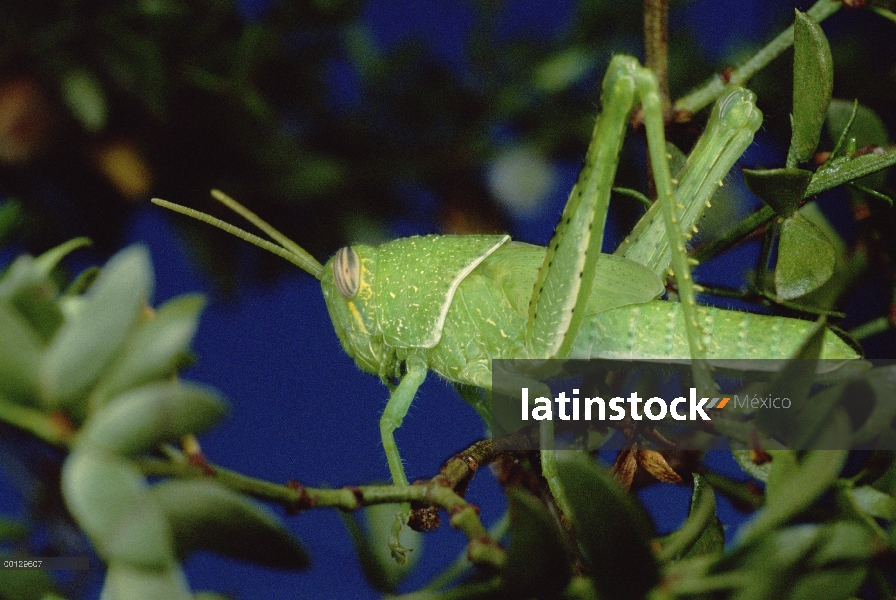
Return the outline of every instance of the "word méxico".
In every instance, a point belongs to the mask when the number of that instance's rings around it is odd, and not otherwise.
[[[658,397],[652,397],[646,400],[639,397],[636,391],[626,398],[614,397],[607,402],[599,397],[579,399],[579,389],[573,389],[573,397],[567,397],[565,392],[560,392],[553,402],[548,397],[538,397],[533,400],[533,405],[530,412],[529,388],[522,388],[521,395],[522,421],[528,421],[530,417],[534,420],[554,420],[553,404],[556,404],[558,418],[565,421],[592,420],[595,411],[597,415],[596,420],[608,420],[619,421],[629,417],[634,420],[641,420],[645,417],[650,420],[663,420],[669,415],[676,420],[711,420],[704,409],[722,409],[731,398],[698,398],[696,388],[691,387],[689,398],[678,397],[670,402]],[[613,413],[607,416],[608,409]],[[683,408],[687,412],[678,412]]]

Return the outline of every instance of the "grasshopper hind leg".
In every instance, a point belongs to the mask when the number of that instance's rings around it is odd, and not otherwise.
[[[569,358],[576,337],[585,322],[585,315],[602,246],[604,225],[621,149],[631,113],[640,102],[643,109],[649,156],[672,256],[672,263],[678,283],[698,388],[705,389],[712,381],[708,366],[704,361],[692,281],[674,203],[672,180],[666,153],[662,104],[655,75],[631,56],[615,56],[609,66],[602,86],[602,112],[596,123],[583,168],[547,250],[536,280],[526,326],[526,350],[530,359]],[[562,509],[567,505],[557,475],[555,450],[543,442],[553,436],[549,427],[542,429],[542,470],[551,490]]]

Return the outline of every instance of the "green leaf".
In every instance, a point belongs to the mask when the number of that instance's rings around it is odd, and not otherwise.
[[[109,565],[100,597],[104,600],[193,600],[187,581],[180,567],[176,566],[155,570],[135,568],[127,564],[113,563]]]
[[[61,482],[62,493],[69,511],[93,543],[100,555],[108,562],[122,562],[132,566],[148,569],[167,569],[176,563],[171,543],[169,527],[159,507],[150,500],[143,477],[128,461],[105,452],[93,450],[72,452],[63,464]]]
[[[509,510],[511,522],[511,539],[507,554],[507,560],[502,570],[502,577],[505,582],[507,592],[513,597],[554,598],[566,587],[571,575],[569,551],[564,538],[553,518],[536,498],[520,490],[510,490],[509,499]]]
[[[834,112],[839,122],[831,124],[831,107],[842,101],[832,100],[832,104],[829,105],[828,118],[827,120],[829,133],[834,137],[834,146],[825,163],[841,155],[845,146],[851,153],[855,145],[855,138],[848,137],[858,111],[858,100],[854,100],[851,106],[836,106]],[[844,109],[849,110],[846,113]]]
[[[772,468],[766,488],[766,503],[764,508],[749,522],[742,528],[739,536],[741,545],[745,545],[760,538],[768,531],[786,522],[807,508],[836,481],[848,454],[847,450],[815,450],[807,452],[799,461],[794,451],[772,451],[773,457]],[[848,418],[842,413],[838,413],[843,416],[832,424],[832,428],[841,434],[849,428]]]
[[[35,333],[39,335],[43,341],[47,341],[53,337],[63,321],[62,313],[54,301],[57,290],[55,285],[33,257],[24,254],[16,259],[0,281],[0,300],[6,300],[28,323]]]
[[[167,441],[177,440],[185,435],[202,431],[220,419],[226,412],[225,406],[212,391],[198,386],[173,381],[151,384],[130,390],[114,398],[105,406],[90,416],[79,433],[76,442],[78,447],[96,448],[122,455],[135,455],[150,450]]]
[[[63,321],[63,316],[59,307],[55,304],[52,294],[48,293],[53,288],[49,285],[35,282],[35,284],[21,289],[13,298],[12,303],[21,315],[25,317],[32,329],[40,338],[42,342],[48,342],[57,332]]]
[[[790,217],[797,209],[813,176],[812,172],[796,168],[781,168],[777,169],[758,170],[744,169],[743,174],[746,185],[753,193],[774,209],[777,214],[783,217]]]
[[[818,144],[828,105],[830,101],[833,83],[833,64],[829,45],[817,21],[810,15],[796,11],[796,19],[794,27],[794,74],[792,136],[787,162],[788,168],[811,158]]]
[[[563,90],[574,84],[594,69],[595,62],[591,53],[582,48],[573,48],[567,49],[552,56],[546,61],[536,67],[533,74],[533,82],[537,88],[550,93],[555,93]]]
[[[802,341],[794,356],[787,361],[784,366],[766,386],[761,396],[790,399],[793,410],[758,410],[755,417],[756,426],[770,436],[778,436],[787,444],[803,432],[795,431],[798,411],[805,406],[811,388],[816,379],[816,372],[826,330],[826,321],[822,317],[810,330]],[[791,447],[791,449],[802,449],[802,447]]]
[[[77,276],[64,291],[64,296],[68,298],[76,297],[85,293],[93,284],[103,269],[96,266],[90,266],[77,275]]]
[[[725,531],[722,523],[717,516],[713,516],[710,522],[692,546],[685,553],[681,558],[689,558],[710,555],[714,556],[719,555],[724,551],[725,541]]]
[[[132,387],[168,377],[175,373],[195,334],[199,315],[205,304],[205,299],[199,295],[186,295],[169,301],[157,310],[153,317],[141,323],[125,343],[121,351],[103,375],[90,395],[90,410],[103,406],[112,397]]]
[[[850,597],[858,590],[867,575],[868,565],[874,551],[870,532],[863,524],[839,521],[821,526],[814,524],[801,524],[777,531],[757,539],[750,546],[742,546],[727,554],[710,569],[718,575],[736,573],[742,576],[735,579],[740,585],[733,598],[749,600],[786,598],[790,600],[837,600]]]
[[[771,462],[766,462],[760,465],[753,462],[750,451],[745,449],[732,449],[731,452],[736,461],[743,470],[752,477],[764,483],[767,482],[771,471]]]
[[[414,551],[408,553],[408,560],[403,564],[398,564],[392,556],[389,543],[396,514],[401,510],[398,504],[378,504],[366,507],[362,511],[366,519],[366,527],[358,511],[343,513],[343,520],[349,532],[366,579],[377,590],[384,593],[394,592],[395,588],[409,573],[420,557],[424,536],[408,527],[403,527],[399,535],[401,545]]]
[[[808,569],[800,568],[796,569],[796,582],[789,597],[795,600],[815,600],[849,598],[857,594],[867,575],[875,544],[868,529],[860,524],[842,521],[823,526],[820,531],[821,547],[817,549],[808,562]]]
[[[145,248],[133,246],[116,254],[107,264],[103,272],[84,298],[85,302],[79,313],[66,321],[57,334],[44,356],[41,383],[44,402],[48,408],[67,408],[77,417],[81,407],[79,401],[119,351],[122,344],[141,315],[152,287],[153,275],[148,254]]]
[[[799,469],[799,463],[797,451],[792,450],[770,450],[769,452],[773,457],[770,471],[765,490],[767,499],[777,498],[783,493],[781,489],[786,487],[788,481]]]
[[[888,132],[881,118],[871,109],[856,102],[834,99],[828,108],[827,121],[827,127],[832,137],[842,147],[841,140],[850,140],[854,142],[854,146],[859,148],[868,147],[887,147],[890,142]],[[885,185],[886,173],[880,172],[863,178],[856,184],[862,188],[866,188],[874,192],[881,189]],[[839,158],[835,153],[829,160]]]
[[[144,492],[135,503],[129,506],[130,512],[124,516],[114,531],[100,543],[97,539],[97,549],[108,563],[120,563],[143,569],[154,570],[170,568],[176,564],[173,552],[169,528],[159,508],[149,500]],[[99,504],[93,510],[104,510],[106,506]]]
[[[871,109],[859,103],[847,135],[855,140],[857,147],[870,146],[885,146],[889,144],[888,132],[881,118]],[[849,123],[855,103],[851,101],[832,99],[826,115],[828,129],[834,142],[841,137]]]
[[[716,503],[713,489],[704,479],[701,475],[694,473],[694,483],[689,514],[687,519],[681,528],[665,538],[659,558],[661,562],[673,559],[685,558],[720,553],[724,547],[724,531],[721,523],[716,516]]]
[[[832,188],[860,178],[892,166],[896,164],[896,148],[888,148],[879,153],[864,154],[853,158],[841,157],[828,162],[814,174],[813,178],[806,192],[806,197],[810,197]]]
[[[40,339],[19,314],[0,299],[0,395],[11,401],[29,405],[35,404],[37,393],[37,375],[42,353]]]
[[[642,599],[659,581],[657,562],[648,544],[653,536],[652,526],[641,506],[620,487],[608,472],[578,453],[565,452],[558,456],[558,477],[570,506],[569,518],[577,538],[586,554],[595,588],[601,597],[619,600]]]
[[[864,486],[848,490],[853,500],[863,511],[876,518],[880,518],[888,520],[892,520],[896,519],[896,499],[889,495],[875,489],[869,486]]]
[[[106,123],[108,112],[105,95],[100,83],[92,73],[83,69],[77,69],[66,74],[61,83],[62,97],[74,116],[88,133],[95,133],[103,129]]]
[[[798,212],[783,222],[778,252],[778,258],[775,270],[775,284],[778,301],[785,301],[803,296],[820,287],[833,275],[836,258],[836,252],[832,244],[818,227],[803,217]]]
[[[84,237],[79,237],[68,241],[45,252],[34,259],[34,266],[40,276],[48,277],[51,273],[58,265],[60,261],[73,251],[91,244],[91,239]]]
[[[0,573],[0,597],[4,600],[41,600],[55,589],[54,582],[47,571],[35,569],[2,569]],[[0,559],[23,558],[18,556],[14,557],[6,554],[0,554]]]
[[[291,535],[279,519],[267,508],[213,482],[200,480],[162,482],[151,488],[149,494],[153,501],[160,506],[170,525],[177,554],[183,557],[196,550],[206,550],[230,557],[280,569],[298,570],[308,566],[308,557],[300,545]]]

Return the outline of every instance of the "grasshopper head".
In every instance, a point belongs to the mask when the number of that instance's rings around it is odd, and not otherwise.
[[[345,351],[352,356],[363,370],[376,374],[381,371],[383,341],[376,319],[376,306],[374,290],[377,250],[368,246],[359,245],[340,249],[324,266],[320,279],[324,298],[335,330]]]

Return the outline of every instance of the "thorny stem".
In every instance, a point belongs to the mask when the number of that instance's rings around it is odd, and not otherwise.
[[[424,590],[442,590],[456,581],[469,572],[471,565],[470,559],[465,551],[458,558],[441,573],[426,584]],[[489,533],[493,540],[500,541],[505,537],[510,527],[509,515],[506,511],[501,519],[489,528]]]
[[[644,0],[645,66],[656,74],[658,85],[658,91],[661,98],[664,116],[669,113],[671,106],[669,91],[668,64],[668,0]]]
[[[502,459],[513,458],[517,453],[512,449],[539,446],[538,429],[518,432],[496,440],[487,439],[478,441],[446,461],[437,475],[427,481],[414,483],[418,485],[442,486],[450,489],[462,497],[465,493],[468,485],[480,468],[484,466]],[[430,506],[425,508],[414,507],[408,524],[414,529],[420,532],[434,530],[439,524],[437,508]],[[534,492],[537,485],[532,486],[530,482],[529,489]]]
[[[497,458],[497,452],[491,439],[486,439],[477,442],[462,452],[450,458],[440,470],[439,474],[434,477],[430,482],[454,489],[460,484],[469,482],[481,466],[488,464]]]
[[[429,483],[404,486],[387,485],[348,487],[339,489],[319,488],[310,488],[295,484],[282,485],[251,477],[210,464],[198,465],[179,460],[174,461],[149,458],[136,459],[135,463],[144,475],[189,478],[211,478],[234,491],[283,506],[289,511],[298,511],[313,508],[334,508],[347,511],[353,511],[369,505],[404,503],[412,502],[439,507],[449,513],[452,526],[460,530],[469,540],[468,555],[473,563],[499,568],[504,561],[504,551],[490,536],[478,517],[478,510],[448,487]]]
[[[743,85],[755,74],[793,44],[794,36],[794,29],[792,25],[761,49],[743,65],[733,70],[724,78],[716,76],[697,89],[676,101],[674,107],[676,112],[694,113],[718,99],[724,91],[727,85]],[[843,5],[840,0],[819,0],[806,12],[820,22],[838,11]]]
[[[478,517],[478,509],[453,490],[456,486],[467,484],[479,467],[496,459],[502,453],[493,447],[491,440],[484,440],[477,443],[448,461],[437,476],[429,481],[407,486],[362,486],[337,489],[309,488],[295,484],[282,485],[251,477],[209,463],[195,464],[178,452],[169,452],[169,459],[139,458],[134,461],[144,475],[186,478],[211,478],[234,491],[283,506],[288,512],[326,507],[349,511],[376,504],[413,503],[441,508],[449,514],[452,526],[462,531],[469,540],[467,555],[472,563],[499,568],[503,564],[505,552],[484,527]],[[52,445],[65,448],[73,441],[76,431],[64,416],[44,412],[5,401],[0,398],[0,420],[25,431]]]
[[[461,496],[465,493],[467,486],[480,467],[493,461],[499,456],[491,440],[481,440],[448,460],[441,468],[438,474],[428,481],[414,483],[427,485],[444,487],[453,491]],[[423,532],[436,529],[439,524],[438,511],[436,507],[428,506],[426,507],[414,507],[408,522],[412,529]]]

